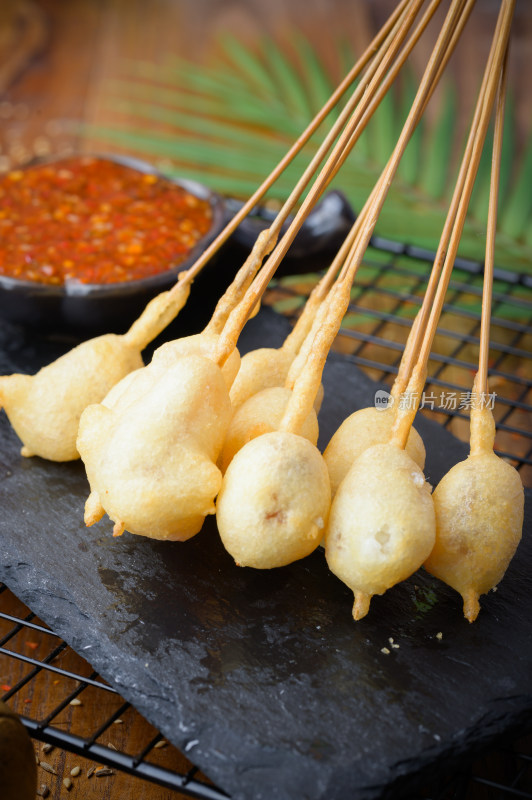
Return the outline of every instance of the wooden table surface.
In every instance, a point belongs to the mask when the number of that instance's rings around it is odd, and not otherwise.
[[[2,0],[0,7],[0,172],[38,155],[92,149],[91,137],[72,127],[72,121],[103,123],[108,112],[102,99],[106,81],[119,75],[123,58],[157,61],[166,53],[178,53],[192,59],[208,60],[221,30],[230,30],[252,43],[265,31],[281,37],[292,27],[298,27],[316,44],[325,58],[335,59],[334,44],[340,33],[351,39],[360,51],[395,4],[393,0],[260,0],[173,0]],[[53,800],[68,796],[85,800],[134,800],[169,800],[179,795],[118,773],[105,778],[87,780],[88,762],[56,749],[42,758],[52,764],[57,772],[56,777],[39,769],[39,782],[48,784]],[[485,56],[491,27],[498,3],[493,0],[480,0],[473,23],[466,34],[468,45],[454,58],[451,67],[460,77],[459,113],[468,107],[477,85],[478,67]],[[510,78],[516,101],[516,124],[522,138],[529,132],[530,102],[527,94],[532,58],[532,2],[518,0]],[[19,712],[42,718],[54,705],[64,687],[49,673],[17,695],[16,707]],[[128,752],[138,752],[154,733],[150,725],[131,710],[121,724],[113,726],[106,742]],[[116,706],[117,698],[98,693],[98,703],[69,708],[58,721],[67,729],[90,731]],[[0,684],[13,686],[26,669],[11,658],[0,656]],[[159,763],[185,772],[188,761],[169,745],[154,754]],[[42,656],[50,645],[44,633],[13,645]],[[6,591],[0,597],[0,611],[17,615],[23,613],[20,602]],[[68,648],[60,658],[62,667],[86,672],[88,666]],[[77,764],[83,769],[69,794],[61,782]],[[427,54],[422,47],[416,57],[421,63]]]

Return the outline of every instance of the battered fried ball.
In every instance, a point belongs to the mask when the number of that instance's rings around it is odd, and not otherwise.
[[[423,564],[433,548],[435,539],[435,512],[430,490],[419,467],[405,451],[392,444],[377,444],[364,451],[355,462],[339,487],[333,502],[325,538],[326,558],[331,571],[353,590],[355,597],[353,616],[357,621],[367,614],[372,596],[383,593],[392,586],[407,578]]]
[[[166,343],[155,351],[151,362],[146,368],[138,370],[127,375],[111,389],[101,402],[104,406],[118,410],[124,409],[133,401],[150,389],[155,375],[160,375],[169,367],[174,365],[181,357],[191,355],[198,355],[213,359],[218,341],[219,335],[202,333],[180,338]],[[238,371],[240,362],[240,356],[236,348],[221,369],[228,391]]]
[[[516,470],[493,453],[494,424],[492,435],[488,430],[492,414],[487,408],[480,412],[472,411],[472,427],[481,415],[486,429],[485,447],[472,448],[473,452],[466,460],[455,465],[441,480],[433,495],[436,514],[436,540],[434,548],[424,565],[427,570],[460,593],[463,599],[464,616],[472,623],[480,611],[479,596],[495,587],[501,580],[520,542],[524,515],[524,492],[521,480]]]
[[[225,473],[235,454],[248,442],[262,434],[278,430],[292,392],[286,388],[278,386],[266,389],[252,396],[238,408],[231,421],[222,452],[221,461],[221,470]],[[316,413],[313,409],[303,424],[300,434],[314,445],[317,444],[319,431]]]
[[[327,470],[321,454],[308,440],[296,434],[281,431],[264,434],[246,444],[234,457],[225,475],[217,503],[217,522],[222,542],[238,565],[266,569],[282,566],[302,558],[312,552],[321,540],[330,508],[330,488]]]
[[[180,338],[161,345],[153,354],[152,364],[159,369],[164,369],[174,364],[178,358],[188,355],[200,355],[215,361],[217,354],[217,349],[220,337],[218,334],[204,332]],[[231,388],[241,368],[241,359],[237,348],[235,348],[221,368],[228,390]]]
[[[184,281],[178,283],[172,290],[162,293],[153,298],[127,333],[122,336],[111,334],[100,336],[84,342],[41,370],[34,376],[17,374],[0,377],[0,403],[4,408],[15,431],[23,443],[21,454],[27,457],[37,455],[52,461],[69,461],[79,458],[76,441],[81,413],[88,405],[100,402],[115,384],[130,372],[143,366],[141,352],[179,312],[186,302],[190,291],[190,284]]]
[[[350,415],[340,426],[331,439],[324,453],[324,458],[329,471],[332,495],[334,497],[340,484],[360,454],[370,447],[376,444],[383,444],[389,442],[394,418],[394,409],[390,407],[384,410],[368,407],[359,410]],[[406,447],[406,451],[422,471],[425,463],[425,450],[423,442],[418,432],[412,427],[410,431]]]
[[[144,366],[138,349],[130,346],[122,336],[108,334],[84,342],[39,371],[34,376],[18,374],[0,377],[0,402],[3,406],[15,431],[23,443],[21,454],[27,457],[37,455],[53,461],[71,461],[79,458],[76,441],[80,416],[88,405],[99,402],[119,380],[130,372]]]
[[[216,465],[231,416],[231,407],[227,387],[220,368],[210,360],[201,356],[191,355],[179,359],[160,373],[147,369],[143,374],[151,378],[131,402],[110,408],[103,404],[89,406],[82,415],[79,429],[78,448],[85,465],[91,489],[86,508],[85,520],[88,525],[93,524],[106,512],[115,523],[114,534],[118,535],[125,530],[152,538],[184,541],[200,531],[206,515],[215,513],[214,501],[222,482],[222,475]]]
[[[266,389],[271,388],[285,386],[292,366],[294,362],[294,356],[292,351],[282,347],[278,349],[272,348],[261,348],[247,353],[241,358],[240,368],[232,386],[230,393],[231,402],[235,411],[239,409],[246,401],[254,395]],[[319,413],[324,393],[322,384],[320,385],[314,405],[317,414]]]
[[[231,389],[230,396],[233,407],[236,410],[247,400],[255,394],[267,388],[283,386],[285,382],[292,359],[291,353],[284,352],[282,348],[262,348],[248,352],[242,358],[239,371]]]

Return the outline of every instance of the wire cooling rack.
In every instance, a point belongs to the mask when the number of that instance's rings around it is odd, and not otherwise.
[[[57,775],[45,770],[41,776],[51,785],[62,777],[54,766],[54,752],[89,760],[81,775],[86,781],[97,763],[92,780],[128,775],[142,781],[158,784],[177,796],[221,800],[228,795],[210,784],[187,758],[166,742],[144,719],[92,670],[89,664],[41,622],[0,584],[0,682],[3,674],[15,675],[12,685],[0,684],[0,697],[16,710],[38,746],[38,758],[50,765]],[[350,307],[335,347],[376,380],[392,383],[411,323],[421,302],[433,254],[375,237],[359,272]],[[494,395],[494,414],[497,421],[496,451],[519,469],[525,485],[532,485],[532,396],[532,277],[499,269],[495,274],[490,362],[490,390]],[[457,259],[429,368],[429,377],[422,402],[422,412],[436,418],[461,439],[469,438],[468,411],[473,376],[477,365],[483,266],[479,263]],[[386,795],[386,800],[497,800],[532,797],[532,734],[518,740],[502,742],[481,757],[475,754],[458,766],[439,769],[437,778],[413,792],[393,791]],[[316,274],[288,276],[275,280],[264,301],[294,319],[316,280]],[[132,754],[121,743],[123,730],[149,732],[148,738]],[[91,708],[91,730],[80,709]],[[63,756],[60,769],[71,766]],[[87,783],[82,797],[91,797]],[[94,708],[100,712],[95,722]]]
[[[350,360],[377,381],[391,384],[396,374],[411,324],[422,302],[434,254],[415,247],[374,237],[359,270],[352,293],[352,300],[335,345]],[[532,293],[532,276],[496,268],[493,295],[489,367],[490,399],[497,425],[496,452],[519,469],[524,485],[532,485]],[[478,366],[483,270],[483,263],[458,258],[456,262],[428,368],[428,379],[421,401],[422,412],[439,421],[459,438],[468,441],[472,383]],[[265,302],[294,319],[316,281],[316,275],[285,277],[274,281]]]

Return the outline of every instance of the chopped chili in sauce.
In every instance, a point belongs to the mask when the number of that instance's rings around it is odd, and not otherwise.
[[[0,274],[24,280],[57,285],[72,281],[94,284],[116,283],[152,276],[184,261],[199,239],[207,233],[212,223],[212,212],[209,204],[168,180],[155,174],[146,174],[110,160],[88,157],[79,157],[9,172],[0,181]]]

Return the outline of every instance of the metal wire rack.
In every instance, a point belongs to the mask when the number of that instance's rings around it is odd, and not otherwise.
[[[192,763],[167,743],[157,731],[151,731],[139,714],[91,669],[90,665],[14,597],[4,584],[0,585],[0,665],[5,665],[7,659],[18,661],[17,680],[13,685],[1,684],[2,699],[16,710],[33,739],[43,744],[95,762],[99,765],[178,791],[183,796],[214,800],[221,800],[228,796],[207,782]],[[149,735],[135,754],[125,752],[112,742],[119,742],[118,724],[127,728],[129,734],[140,722],[144,734],[148,729]],[[91,714],[90,730],[82,714],[73,714],[84,706],[99,710],[97,715]],[[44,756],[41,749],[36,755],[47,764],[54,760],[53,753]],[[52,772],[42,772],[49,782],[55,780]],[[39,706],[39,717],[32,716],[31,711]],[[90,766],[84,770],[85,777],[89,772]],[[62,765],[57,765],[58,777]]]
[[[357,275],[349,309],[340,331],[335,347],[376,381],[391,383],[395,377],[411,324],[421,304],[434,254],[416,247],[374,237]],[[532,276],[497,268],[494,284],[490,349],[490,390],[497,427],[496,452],[519,469],[524,485],[532,485],[532,296]],[[473,378],[478,366],[478,359],[483,273],[483,263],[460,258],[456,262],[429,364],[427,384],[421,401],[422,412],[439,421],[459,438],[469,441],[469,411]],[[316,281],[316,275],[285,277],[274,281],[265,302],[294,319]]]
[[[20,715],[34,741],[59,749],[62,753],[98,763],[115,774],[113,780],[125,775],[157,784],[181,796],[218,800],[228,796],[207,781],[185,755],[166,743],[155,729],[133,754],[120,744],[122,730],[148,729],[140,715],[91,669],[90,665],[0,584],[0,674],[17,675],[12,685],[0,684],[1,695]],[[378,381],[392,382],[409,329],[421,301],[433,255],[419,249],[375,238],[360,270],[348,312],[335,347]],[[495,282],[489,388],[496,393],[494,409],[498,430],[496,442],[498,453],[517,467],[525,484],[532,485],[532,431],[530,423],[532,380],[532,303],[530,299],[531,276],[498,269]],[[482,286],[482,264],[458,259],[429,368],[429,377],[421,411],[437,419],[459,437],[468,439],[468,396],[476,367]],[[424,785],[416,792],[388,794],[396,800],[501,800],[508,798],[532,798],[532,735],[516,741],[504,742],[481,758],[472,755],[469,761],[438,775],[437,783]],[[294,319],[316,279],[316,275],[286,276],[275,281],[264,301]],[[78,704],[98,711],[98,721],[91,712],[91,730],[77,708]],[[60,775],[46,774],[50,780],[59,780]],[[114,784],[115,796],[120,796],[119,786]],[[31,715],[38,706],[39,717]],[[84,797],[90,796],[87,784]]]

